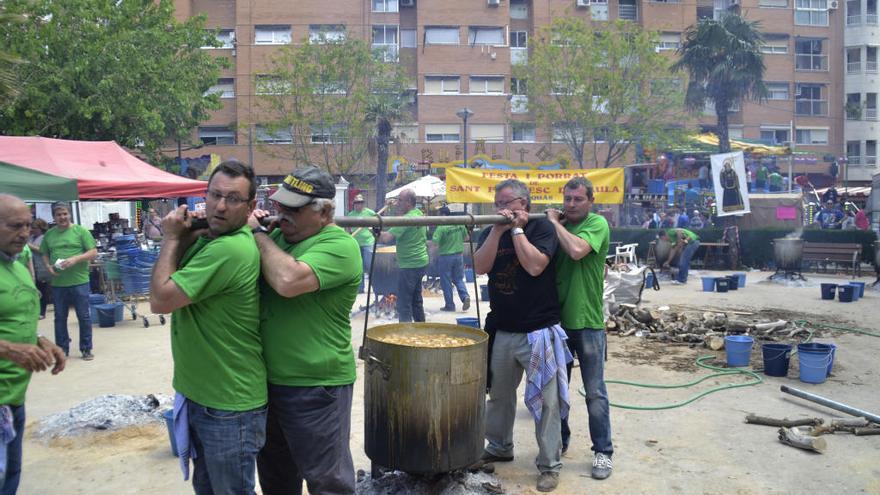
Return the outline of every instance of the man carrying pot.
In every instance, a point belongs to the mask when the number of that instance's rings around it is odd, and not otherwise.
[[[308,166],[294,170],[270,198],[278,206],[279,220],[272,230],[260,226],[259,219],[268,215],[268,211],[256,210],[249,220],[261,255],[261,331],[268,375],[269,407],[266,444],[259,454],[258,467],[261,487],[266,494],[301,493],[303,480],[312,494],[354,494],[355,475],[349,443],[355,363],[351,343],[350,312],[354,304],[362,278],[362,264],[358,242],[344,230],[333,223],[335,186],[331,176],[316,167]]]
[[[422,280],[426,273],[429,262],[427,246],[427,228],[423,226],[400,227],[391,228],[381,234],[378,240],[382,243],[395,242],[397,260],[400,269],[397,298],[398,322],[424,322],[425,318],[422,295]],[[402,190],[397,199],[397,214],[407,217],[422,216],[422,212],[416,207],[416,194],[410,189]]]
[[[687,283],[690,262],[700,245],[699,236],[690,230],[682,228],[672,228],[658,231],[658,237],[662,240],[666,240],[672,243],[672,247],[668,258],[663,262],[661,266],[669,266],[672,261],[677,255],[679,260],[677,277],[672,281],[672,285],[682,285]]]

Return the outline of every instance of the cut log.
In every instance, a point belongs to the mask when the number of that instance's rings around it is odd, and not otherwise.
[[[869,426],[869,422],[866,418],[860,417],[855,418],[839,418],[831,420],[831,425],[837,427],[865,427]]]
[[[827,444],[824,438],[810,436],[805,434],[796,428],[789,428],[783,427],[778,430],[778,438],[783,443],[794,447],[813,451],[821,454],[826,450]]]
[[[729,332],[747,332],[751,326],[748,322],[740,320],[728,319],[725,326]]]
[[[724,338],[716,336],[710,336],[706,341],[709,349],[716,351],[720,350],[724,348]]]
[[[880,427],[867,427],[861,428],[857,427],[853,429],[853,434],[857,436],[874,435],[880,435]]]
[[[760,425],[780,427],[812,426],[821,425],[824,421],[820,418],[807,418],[792,420],[785,418],[781,419],[758,416],[751,412],[746,418],[746,423]]]

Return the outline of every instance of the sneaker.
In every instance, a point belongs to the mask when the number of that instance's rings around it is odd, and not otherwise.
[[[563,444],[561,452],[561,456],[565,456],[567,453],[569,446],[565,444]]]
[[[440,308],[440,311],[449,312],[455,312],[456,310],[454,306],[445,306]]]
[[[611,457],[603,453],[596,453],[593,461],[591,475],[594,479],[602,480],[607,478],[611,475],[613,467]]]
[[[481,461],[485,463],[504,462],[510,462],[514,460],[514,456],[500,456],[484,451],[481,457]]]
[[[466,297],[462,304],[462,309],[463,311],[467,311],[470,307],[471,301],[469,297]]]
[[[86,361],[90,361],[94,359],[94,355],[90,352],[92,351],[84,351],[82,354],[82,359]]]
[[[538,478],[536,489],[542,492],[550,492],[556,489],[558,485],[559,479],[559,473],[547,471],[548,472],[542,472]]]
[[[671,283],[671,285],[684,285],[686,284],[677,280],[673,280],[669,283]]]

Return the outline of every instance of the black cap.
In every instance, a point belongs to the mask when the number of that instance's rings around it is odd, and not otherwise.
[[[316,198],[322,198],[331,199],[335,197],[336,190],[332,177],[326,172],[314,166],[307,166],[296,169],[286,177],[280,187],[269,199],[291,208],[296,208],[306,205]]]

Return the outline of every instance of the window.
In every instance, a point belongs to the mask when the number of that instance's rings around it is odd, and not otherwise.
[[[796,129],[796,143],[800,145],[828,145],[828,128],[812,128],[802,129]]]
[[[846,26],[857,25],[861,23],[861,0],[848,0],[846,3]]]
[[[425,44],[460,44],[460,35],[458,27],[425,27]]]
[[[528,39],[528,31],[510,31],[510,48],[526,48]]]
[[[680,33],[674,32],[665,32],[660,34],[659,41],[657,45],[657,51],[673,51],[678,49],[681,45],[681,40]]]
[[[511,78],[510,85],[510,90],[511,94],[516,95],[525,95],[527,92],[527,83],[526,79],[520,78]]]
[[[853,141],[846,141],[846,147],[847,163],[850,165],[857,165],[861,164],[860,141],[857,140]]]
[[[268,128],[257,124],[256,129],[257,142],[265,144],[288,144],[292,143],[292,134],[290,129],[281,129],[270,132]]]
[[[743,139],[743,130],[744,132],[743,126],[739,125],[731,125],[728,129],[728,137],[731,139]]]
[[[344,82],[339,80],[335,81],[320,81],[315,83],[314,94],[321,95],[345,95],[348,91]]]
[[[636,0],[619,0],[618,5],[618,18],[626,20],[637,20],[637,7]]]
[[[788,54],[789,36],[786,34],[766,33],[764,37],[764,43],[760,49],[763,54]]]
[[[310,25],[309,30],[309,42],[312,43],[337,42],[344,41],[346,34],[345,27],[341,25],[325,25]]]
[[[805,71],[828,71],[827,56],[823,54],[823,40],[819,39],[796,39],[795,43],[796,53],[796,62],[795,66],[796,70]]]
[[[469,93],[474,94],[504,94],[504,78],[501,76],[470,76]]]
[[[828,13],[827,0],[795,0],[795,24],[800,25],[829,26],[829,18]]]
[[[467,137],[469,142],[483,141],[493,143],[497,143],[504,142],[504,124],[472,124],[468,126],[468,135]]]
[[[862,117],[861,93],[848,93],[846,96],[846,100],[845,111],[847,120],[860,120]]]
[[[767,98],[769,100],[787,100],[790,98],[789,91],[789,83],[767,82],[765,85],[768,91]]]
[[[229,49],[234,48],[235,36],[233,29],[220,29],[216,31],[216,40],[222,44],[218,47],[210,46],[203,46],[202,49]]]
[[[377,51],[382,59],[387,62],[396,62],[398,59],[398,25],[380,25],[372,27],[372,47],[374,51]]]
[[[823,85],[819,84],[808,84],[800,83],[796,85],[796,93],[795,97],[796,101],[796,115],[805,115],[822,116],[827,115],[827,103],[823,97]]]
[[[865,94],[866,97],[865,102],[865,120],[876,121],[877,119],[877,93],[872,93],[870,92]]]
[[[310,130],[311,134],[310,141],[313,144],[320,144],[341,143],[345,142],[345,125],[339,125],[326,126],[316,125],[312,125]]]
[[[856,47],[854,48],[847,48],[846,52],[847,74],[856,74],[861,72],[861,47]]]
[[[290,83],[287,81],[283,81],[280,77],[271,75],[259,74],[255,76],[255,94],[260,95],[276,95],[288,93],[290,89]]]
[[[291,25],[257,25],[255,28],[255,44],[289,44],[291,41]]]
[[[219,78],[217,84],[211,86],[205,94],[219,94],[221,98],[235,98],[234,87],[234,78]]]
[[[535,142],[536,138],[536,124],[526,123],[511,124],[511,142],[523,142],[528,143]]]
[[[878,64],[877,55],[877,46],[866,46],[866,53],[865,72],[870,73],[877,73]]]
[[[584,131],[578,124],[569,122],[559,122],[553,124],[552,133],[552,141],[556,143],[563,143],[569,140],[573,137],[580,139],[583,137]]]
[[[865,140],[865,165],[875,165],[877,158],[877,140]]]
[[[398,12],[398,0],[372,0],[372,12]]]
[[[425,138],[426,142],[460,142],[460,126],[457,124],[427,124],[425,127]]]
[[[417,48],[417,42],[416,29],[400,29],[400,48]]]
[[[425,76],[425,83],[424,94],[458,94],[460,91],[460,80],[459,76]]]
[[[790,138],[789,133],[791,129],[787,126],[761,126],[760,133],[760,140],[771,145],[780,145],[790,142]]]
[[[235,132],[228,127],[222,126],[202,126],[198,128],[198,136],[204,145],[230,145],[235,144]]]
[[[766,8],[788,8],[788,0],[759,0],[759,7]]]
[[[528,8],[526,0],[510,0],[510,19],[528,19]]]
[[[475,27],[469,27],[468,42],[471,45],[504,45],[504,30],[500,27]]]
[[[608,21],[608,4],[607,0],[591,0],[589,10],[590,11],[591,19],[595,21]]]
[[[394,125],[391,134],[395,143],[412,144],[418,142],[418,125]]]
[[[865,23],[869,25],[878,25],[877,4],[877,0],[866,0],[866,6]]]

